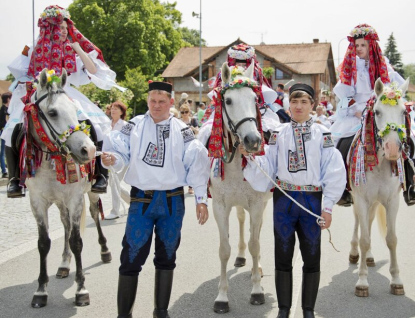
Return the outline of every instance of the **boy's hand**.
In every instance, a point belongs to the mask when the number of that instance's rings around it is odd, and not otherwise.
[[[332,220],[332,215],[330,213],[323,211],[322,212],[321,216],[324,218],[325,222],[325,224],[320,224],[322,230],[324,229],[328,229],[330,227]]]
[[[208,219],[209,215],[208,210],[206,204],[202,203],[198,203],[196,207],[196,212],[197,218],[199,222],[199,224],[203,225]]]

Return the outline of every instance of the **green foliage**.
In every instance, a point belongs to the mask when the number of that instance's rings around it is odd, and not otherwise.
[[[389,60],[390,64],[393,66],[394,70],[400,74],[400,75],[404,75],[403,65],[401,61],[401,53],[398,52],[396,42],[392,32],[387,41],[386,48],[384,54]]]
[[[410,83],[415,85],[415,64],[413,63],[405,65],[404,64],[403,70],[404,68],[404,75],[405,79],[409,77],[410,79]]]
[[[181,34],[177,29],[181,22],[181,13],[175,9],[175,4],[164,4],[157,0],[75,0],[68,8],[72,19],[79,30],[103,51],[104,57],[109,65],[117,74],[118,79],[125,79],[127,68],[133,69],[140,67],[143,74],[151,76],[157,71],[165,67],[184,44]]]
[[[15,79],[15,78],[11,73],[7,75],[5,79],[7,81],[13,82]]]
[[[274,68],[272,67],[266,67],[262,69],[262,72],[265,78],[267,78],[267,79],[272,77],[274,73]]]
[[[197,46],[197,48],[200,44],[200,33],[198,30],[190,29],[186,27],[181,27],[177,30],[181,33],[183,41],[185,42],[185,46]],[[203,38],[201,39],[202,45],[202,46],[206,46],[206,42]]]

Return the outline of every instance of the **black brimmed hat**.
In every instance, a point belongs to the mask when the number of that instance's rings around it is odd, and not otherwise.
[[[297,84],[292,85],[289,90],[289,95],[296,91],[301,91],[305,92],[311,96],[313,99],[314,97],[314,89],[310,86],[306,84],[301,83],[297,83]]]
[[[160,90],[165,91],[169,93],[173,92],[172,91],[172,86],[170,83],[164,82],[155,82],[151,81],[150,83],[149,81],[149,92],[153,90]]]

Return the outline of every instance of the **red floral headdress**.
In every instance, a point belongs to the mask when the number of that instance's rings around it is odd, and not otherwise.
[[[371,86],[373,89],[375,81],[380,77],[383,83],[390,83],[386,62],[378,43],[379,39],[377,32],[374,28],[366,24],[360,24],[353,29],[348,37],[350,43],[349,45],[343,61],[338,67],[340,79],[343,84],[351,85],[352,77],[355,83],[357,78],[356,63],[356,53],[355,40],[358,38],[363,38],[369,42],[369,71]]]
[[[36,44],[32,53],[28,73],[29,76],[35,77],[45,68],[52,70],[52,68],[59,77],[62,73],[63,66],[69,74],[77,71],[76,67],[75,52],[70,45],[69,39],[62,43],[60,40],[60,24],[66,20],[68,27],[68,32],[71,37],[73,42],[78,42],[84,51],[88,53],[95,49],[98,53],[98,58],[105,63],[101,50],[86,38],[82,34],[75,26],[69,15],[68,11],[56,5],[52,5],[47,7],[42,13],[38,21],[38,25],[40,29],[40,33]]]

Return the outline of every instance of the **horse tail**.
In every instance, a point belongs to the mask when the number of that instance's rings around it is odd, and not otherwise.
[[[83,201],[83,205],[81,217],[80,222],[80,234],[82,238],[85,230],[86,224],[86,204],[84,199]]]
[[[385,207],[381,204],[378,204],[378,205],[376,209],[376,215],[379,231],[381,235],[384,239],[386,239],[387,229],[386,215],[386,211]]]

